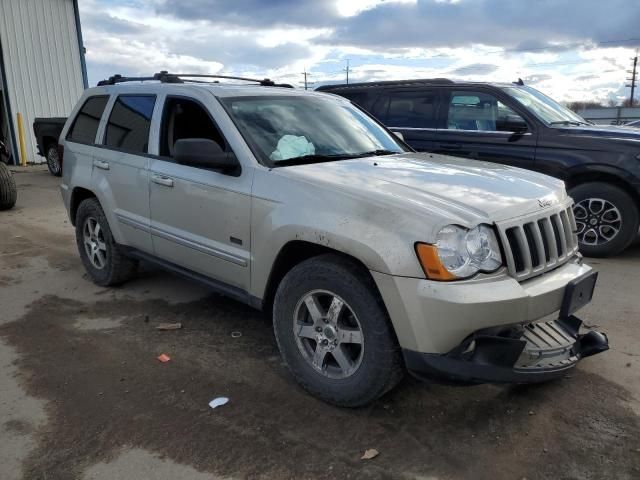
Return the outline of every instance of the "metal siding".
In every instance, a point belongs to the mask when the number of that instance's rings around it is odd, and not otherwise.
[[[32,128],[34,118],[41,117],[67,116],[82,94],[84,87],[73,0],[0,0],[0,33],[7,75],[8,95],[13,115],[12,121],[18,134],[16,116],[18,112],[22,113],[26,138],[27,161],[40,163],[45,160],[37,154],[37,148]]]

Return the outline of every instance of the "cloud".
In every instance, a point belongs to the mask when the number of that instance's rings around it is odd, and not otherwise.
[[[627,0],[582,0],[579,4],[571,0],[539,0],[534,3],[503,0],[317,0],[79,0],[91,83],[103,77],[105,73],[148,74],[161,69],[271,77],[297,85],[301,83],[303,69],[312,72],[311,80],[317,84],[345,81],[345,59],[351,59],[350,79],[357,81],[451,76],[458,79],[484,81],[514,81],[519,77],[557,99],[567,100],[620,95],[624,90],[624,76],[634,47],[639,44],[640,10]],[[637,40],[622,42],[610,41],[633,38]]]
[[[497,65],[480,63],[472,64],[456,68],[447,73],[450,75],[486,75],[496,71],[499,67]]]

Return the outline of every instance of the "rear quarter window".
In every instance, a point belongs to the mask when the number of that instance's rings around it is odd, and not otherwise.
[[[66,137],[67,141],[89,144],[94,144],[99,124],[109,98],[110,97],[106,96],[94,96],[87,99],[78,113]]]

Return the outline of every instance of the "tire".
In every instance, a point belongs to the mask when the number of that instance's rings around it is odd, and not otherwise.
[[[359,407],[369,404],[397,385],[404,375],[404,366],[397,340],[384,305],[368,272],[348,259],[332,254],[326,254],[309,259],[297,265],[286,274],[278,287],[274,301],[274,330],[278,346],[284,362],[299,384],[310,393],[326,402],[343,407]],[[330,306],[335,299],[345,302],[337,316],[332,316]],[[318,309],[315,322],[305,301],[310,295]],[[314,367],[313,359],[326,340],[321,360]],[[348,364],[344,370],[340,365]]]
[[[578,230],[579,248],[584,255],[590,257],[605,257],[619,254],[630,245],[637,236],[640,218],[637,205],[633,198],[625,191],[611,184],[600,182],[590,182],[578,185],[570,190],[569,194],[575,200],[574,213]]]
[[[100,204],[96,198],[89,198],[80,203],[76,216],[76,242],[84,267],[95,284],[102,286],[108,286],[119,285],[133,276],[137,269],[138,262],[129,258],[123,253],[122,249],[114,240],[108,223]]]
[[[0,210],[7,210],[13,208],[17,200],[17,189],[13,175],[8,166],[1,162],[0,163]]]
[[[49,143],[46,148],[46,155],[47,165],[50,172],[53,176],[58,176],[58,177],[62,175],[62,166],[60,165],[58,152],[57,145],[53,143]]]

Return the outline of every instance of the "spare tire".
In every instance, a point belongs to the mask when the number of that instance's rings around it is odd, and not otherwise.
[[[17,190],[14,178],[12,173],[7,166],[2,162],[0,162],[0,210],[6,210],[10,209],[15,205],[17,198]]]

